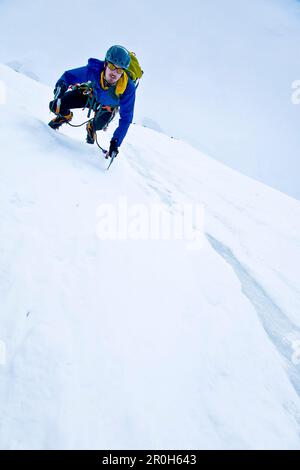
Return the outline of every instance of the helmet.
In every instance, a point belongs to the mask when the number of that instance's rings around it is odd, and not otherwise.
[[[106,61],[110,62],[117,66],[124,69],[128,69],[128,68],[130,64],[130,55],[129,51],[125,48],[119,45],[113,45],[115,46],[110,47],[106,54],[105,58],[105,62]]]

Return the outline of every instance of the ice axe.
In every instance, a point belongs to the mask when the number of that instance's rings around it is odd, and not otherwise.
[[[118,153],[117,151],[113,151],[111,156],[111,160],[107,168],[108,171],[109,169],[112,164]],[[105,158],[108,159],[109,155],[108,157],[108,152]]]

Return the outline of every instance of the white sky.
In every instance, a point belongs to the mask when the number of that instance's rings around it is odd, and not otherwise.
[[[90,0],[59,4],[48,0],[0,0],[0,61],[20,60],[44,82],[52,85],[66,69],[84,65],[89,57],[103,58],[108,47],[114,43],[119,43],[136,52],[145,71],[138,93],[135,120],[140,123],[144,118],[155,120],[166,133],[187,140],[213,157],[243,172],[294,196],[300,198],[299,176],[300,118],[300,106],[291,104],[292,82],[300,78],[299,50],[300,36],[300,4],[295,0],[255,0],[251,2],[240,0],[214,0],[159,1],[115,0],[110,3]]]

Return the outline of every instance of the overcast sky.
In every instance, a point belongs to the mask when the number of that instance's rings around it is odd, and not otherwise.
[[[136,52],[145,72],[137,94],[135,120],[142,123],[146,118],[157,122],[166,133],[187,140],[211,156],[249,175],[300,198],[299,172],[300,124],[300,106],[291,104],[292,82],[300,78],[299,46],[300,42],[300,4],[295,0],[232,0],[140,1],[135,0],[104,2],[89,0],[58,3],[48,0],[0,0],[0,62],[19,60],[42,81],[52,86],[65,70],[86,64],[89,57],[103,58],[109,46],[118,43]]]

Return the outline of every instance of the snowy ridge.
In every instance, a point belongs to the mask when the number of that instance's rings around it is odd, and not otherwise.
[[[0,366],[0,447],[5,449],[96,448],[300,448],[300,406],[299,363],[293,346],[299,339],[300,203],[217,163],[185,143],[140,126],[132,126],[117,161],[109,172],[97,149],[84,144],[84,129],[65,128],[58,134],[48,128],[49,113],[46,109],[52,92],[48,88],[4,66],[0,66],[0,77],[7,85],[7,102],[0,106],[1,140],[0,181],[0,339],[6,347],[6,364]],[[124,195],[130,204],[161,202],[168,211],[187,201],[205,206],[205,243],[200,251],[187,251],[184,241],[100,241],[96,235],[96,211],[100,203],[117,204]],[[108,133],[98,135],[105,146],[112,132],[111,128]],[[79,111],[73,122],[81,122]]]

